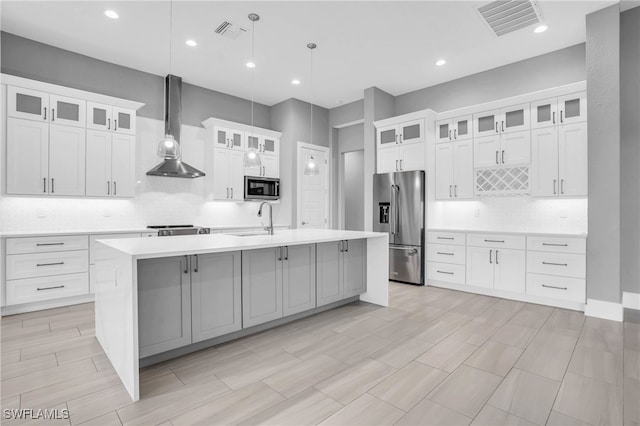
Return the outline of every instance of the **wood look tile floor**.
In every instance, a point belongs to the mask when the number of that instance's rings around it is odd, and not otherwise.
[[[56,421],[3,419],[3,424],[178,425],[200,424],[351,425],[615,425],[640,426],[640,314],[630,311],[624,324],[585,317],[582,313],[436,288],[390,283],[390,308],[355,303],[141,370],[141,400],[133,404],[94,336],[94,305],[88,304],[5,317],[1,321],[1,409],[68,409],[70,418]]]

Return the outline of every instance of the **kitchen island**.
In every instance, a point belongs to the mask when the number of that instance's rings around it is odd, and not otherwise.
[[[358,299],[388,307],[388,237],[386,233],[328,230],[281,230],[272,235],[249,235],[237,236],[225,234],[107,240],[99,240],[111,254],[95,266],[101,278],[95,294],[96,337],[133,400],[139,400],[139,360],[175,356],[258,331]]]

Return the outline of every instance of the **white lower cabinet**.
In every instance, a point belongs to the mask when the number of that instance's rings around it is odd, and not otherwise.
[[[482,234],[474,234],[467,239],[467,285],[520,293],[525,293],[525,265],[526,261],[525,248],[525,236]]]
[[[499,290],[508,291],[516,293],[525,293],[525,265],[526,267],[525,253],[523,250],[501,249],[495,249],[494,280],[494,289]]]
[[[88,278],[88,273],[79,273],[75,274],[71,274],[12,280],[6,281],[6,301],[7,305],[14,305],[27,303],[38,302],[60,298],[87,294],[89,285]]]
[[[321,243],[317,244],[317,306],[322,306],[366,292],[366,240],[343,240],[335,242]]]
[[[429,232],[427,238],[427,245],[426,256],[427,260],[426,273],[427,280],[439,281],[456,284],[464,285],[466,281],[466,270],[465,272],[466,258],[465,234],[461,233],[433,232]]]

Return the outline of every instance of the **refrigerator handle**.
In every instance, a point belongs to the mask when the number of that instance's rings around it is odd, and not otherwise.
[[[389,232],[391,236],[395,235],[395,210],[396,206],[395,201],[395,185],[391,184],[391,199],[389,217]]]
[[[394,185],[394,213],[393,211],[394,217],[394,233],[396,236],[399,232],[399,210],[398,199],[399,191],[400,189],[398,185]]]

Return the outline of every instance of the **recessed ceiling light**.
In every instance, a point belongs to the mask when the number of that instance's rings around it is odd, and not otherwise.
[[[438,59],[440,60],[437,60],[435,64],[438,66],[442,66],[446,64],[446,60],[442,59]]]
[[[190,40],[186,40],[185,44],[188,46],[192,47],[196,47],[197,46],[197,42],[195,40],[189,39]]]
[[[296,79],[293,79],[291,82],[291,84],[295,85],[299,85],[301,83],[300,80]]]
[[[250,61],[246,63],[246,66],[249,68],[255,68],[256,66],[256,64],[254,62]]]
[[[118,19],[119,17],[118,13],[112,10],[107,10],[104,12],[105,16],[106,16],[112,19]]]
[[[536,33],[541,33],[547,30],[549,28],[545,25],[541,25],[537,27],[536,27],[534,31]]]

